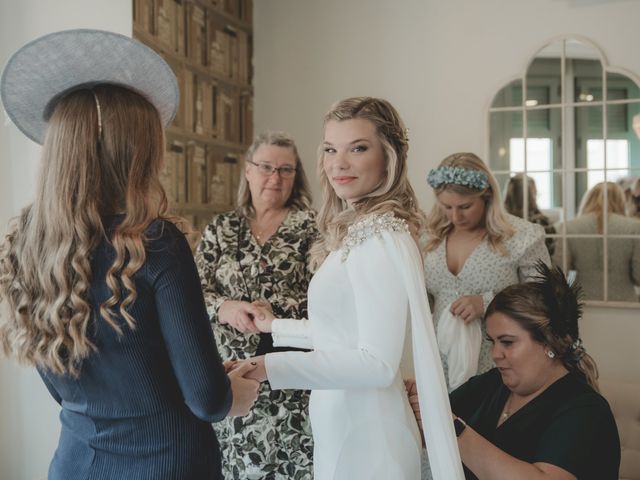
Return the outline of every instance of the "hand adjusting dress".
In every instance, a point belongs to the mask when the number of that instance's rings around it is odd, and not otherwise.
[[[550,265],[550,258],[545,244],[544,229],[540,226],[508,214],[507,219],[515,231],[514,235],[503,243],[508,255],[503,255],[491,248],[486,238],[479,244],[467,259],[461,271],[455,276],[447,267],[446,250],[446,238],[436,248],[425,255],[424,261],[427,290],[434,298],[434,318],[436,325],[446,307],[463,295],[481,295],[486,309],[496,293],[510,285],[527,281],[537,274],[536,265],[539,259]],[[478,364],[478,373],[482,373],[494,367],[491,357],[491,344],[486,338],[485,321],[481,322],[482,340]],[[442,360],[445,374],[448,378],[448,366],[445,359]]]
[[[430,454],[437,460],[433,465],[436,480],[464,479],[452,423],[446,388],[425,292],[421,257],[404,221],[388,213],[383,215],[370,215],[351,226],[341,249],[330,253],[312,280],[309,289],[309,320],[278,319],[273,322],[274,344],[315,349],[311,352],[287,352],[267,354],[265,362],[268,378],[272,389],[300,388],[312,389],[310,411],[314,442],[314,471],[316,480],[341,479],[375,479],[414,480],[420,478],[421,442],[416,422],[408,401],[400,371],[400,361],[411,353],[406,340],[411,339],[424,427]]]
[[[474,377],[450,394],[452,409],[478,433],[494,445],[513,457],[528,463],[542,462],[560,467],[581,480],[617,480],[620,461],[620,441],[614,417],[606,400],[589,385],[583,375],[577,372],[571,372],[556,381],[539,395],[509,417],[500,426],[496,426],[511,392],[503,383],[499,370],[493,369],[484,374]],[[467,480],[478,480],[474,474],[467,470]]]

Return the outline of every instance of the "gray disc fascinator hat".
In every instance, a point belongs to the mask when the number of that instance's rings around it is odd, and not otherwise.
[[[173,120],[179,103],[179,92],[176,78],[170,67],[156,52],[139,42],[123,35],[101,30],[76,29],[52,33],[38,38],[26,44],[13,54],[7,63],[0,78],[0,98],[9,118],[25,135],[39,144],[43,143],[49,117],[58,100],[73,91],[99,84],[113,84],[128,88],[140,94],[156,107],[165,127]]]

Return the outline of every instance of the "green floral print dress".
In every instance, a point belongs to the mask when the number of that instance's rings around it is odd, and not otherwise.
[[[247,219],[235,211],[216,215],[204,230],[202,239],[196,250],[196,261],[200,275],[204,296],[218,348],[223,360],[247,358],[273,350],[270,334],[244,334],[230,326],[218,323],[218,309],[225,300],[265,300],[270,303],[277,318],[307,318],[307,290],[311,275],[308,268],[308,252],[318,233],[315,221],[315,212],[311,210],[290,210],[278,229],[261,247],[251,233]],[[222,451],[223,474],[226,479],[311,480],[313,443],[308,415],[309,392],[300,390],[271,390],[265,381],[252,411],[246,417],[230,417],[214,425]]]

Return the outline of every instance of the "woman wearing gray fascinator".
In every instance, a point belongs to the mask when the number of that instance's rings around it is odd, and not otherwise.
[[[44,147],[35,198],[12,223],[0,249],[0,351],[26,365],[36,368],[53,398],[61,405],[61,431],[57,450],[49,468],[48,480],[105,479],[220,479],[220,453],[211,423],[230,415],[246,415],[257,396],[258,382],[242,377],[254,368],[249,364],[227,374],[216,349],[200,287],[197,270],[186,239],[167,215],[167,199],[158,178],[163,159],[164,127],[173,119],[179,100],[176,78],[166,63],[153,50],[125,36],[98,30],[69,30],[42,36],[19,49],[9,60],[0,78],[0,96],[9,117],[24,134]]]

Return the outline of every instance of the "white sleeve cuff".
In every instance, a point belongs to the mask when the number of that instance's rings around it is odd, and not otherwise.
[[[309,349],[313,349],[313,343],[311,337],[311,328],[309,320],[304,319],[300,320],[294,319],[275,319],[272,324],[272,331],[273,343],[275,347],[291,347]]]

